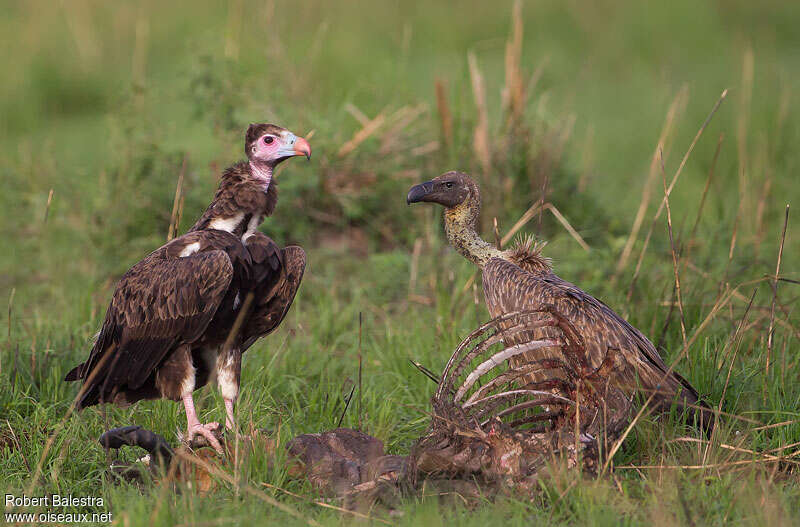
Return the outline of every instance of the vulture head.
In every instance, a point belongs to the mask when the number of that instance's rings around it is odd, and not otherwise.
[[[407,195],[407,203],[427,202],[441,204],[444,208],[444,227],[449,242],[458,252],[471,261],[482,267],[492,258],[504,256],[503,252],[482,239],[477,231],[481,204],[481,196],[477,184],[466,174],[452,170],[430,181],[416,185],[410,189]]]
[[[273,168],[281,162],[291,157],[304,156],[310,160],[311,150],[309,144],[303,137],[299,137],[288,130],[272,124],[260,123],[250,125],[247,131],[245,141],[245,153],[251,162]]]
[[[480,203],[480,196],[478,188],[474,181],[466,174],[455,171],[450,171],[431,180],[414,186],[408,191],[407,204],[422,202],[438,203],[448,209],[454,209],[463,204],[473,205]]]

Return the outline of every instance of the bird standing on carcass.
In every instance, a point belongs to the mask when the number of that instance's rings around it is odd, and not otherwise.
[[[67,374],[66,381],[83,381],[76,405],[80,409],[100,403],[111,403],[126,406],[143,399],[164,398],[183,401],[188,421],[187,441],[200,434],[220,453],[221,446],[213,431],[220,426],[216,423],[200,424],[192,398],[193,391],[215,379],[225,401],[227,429],[234,429],[234,404],[239,392],[242,353],[260,337],[268,334],[280,324],[292,303],[305,269],[305,253],[299,246],[281,248],[257,229],[265,217],[272,214],[278,198],[273,173],[278,163],[295,156],[310,156],[311,150],[307,140],[273,124],[252,124],[247,131],[245,141],[247,160],[229,167],[223,174],[212,203],[189,231],[154,251],[126,272],[117,285],[100,331],[88,359]]]
[[[692,413],[707,431],[713,424],[713,415],[698,399],[698,393],[683,377],[668,368],[651,342],[640,332],[605,304],[553,273],[548,259],[541,256],[539,247],[528,240],[507,251],[501,250],[480,238],[477,229],[481,200],[479,188],[468,175],[457,172],[448,172],[432,180],[412,187],[407,196],[407,203],[428,202],[444,205],[444,225],[449,242],[459,253],[482,269],[483,288],[488,310],[495,317],[514,312],[549,308],[563,316],[575,330],[583,343],[586,362],[593,369],[599,369],[612,349],[620,358],[609,375],[611,384],[629,393],[640,390],[653,395],[657,408],[666,409],[675,401]],[[557,337],[556,328],[545,325],[507,337],[506,345],[520,344],[531,340]],[[543,359],[560,353],[556,345],[538,349],[511,361],[513,366],[533,362],[531,358]],[[531,366],[531,370],[524,378],[525,383],[545,382],[546,372],[540,367]]]
[[[431,423],[427,432],[412,449],[407,476],[413,482],[423,479],[442,482],[455,478],[472,478],[493,488],[517,488],[529,491],[535,488],[542,468],[556,458],[566,461],[567,466],[578,466],[587,472],[597,474],[602,455],[621,434],[632,416],[631,397],[610,382],[609,374],[619,365],[620,355],[611,349],[597,369],[589,366],[583,341],[570,322],[555,309],[548,307],[543,309],[507,313],[484,324],[460,343],[446,365],[432,401]],[[546,338],[529,340],[520,335],[531,335],[534,328],[547,328],[551,330]],[[535,383],[520,383],[531,371],[542,372],[542,379]],[[545,358],[536,355],[545,348],[555,351]]]

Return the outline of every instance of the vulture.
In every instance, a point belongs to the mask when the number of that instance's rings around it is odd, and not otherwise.
[[[225,169],[211,204],[188,232],[162,246],[131,267],[117,284],[101,328],[87,360],[67,373],[65,381],[83,381],[75,404],[78,410],[103,402],[126,406],[144,399],[164,398],[183,402],[187,419],[187,441],[200,434],[219,452],[222,447],[213,433],[220,426],[216,423],[201,424],[195,410],[192,393],[209,382],[216,381],[226,406],[226,429],[234,430],[234,404],[239,392],[242,354],[259,338],[272,332],[282,321],[292,303],[304,273],[306,258],[302,248],[295,246],[281,248],[258,229],[265,217],[272,215],[278,196],[273,174],[278,163],[295,156],[310,157],[311,150],[307,140],[273,124],[251,124],[245,135],[246,160]]]
[[[673,402],[688,410],[708,432],[713,425],[713,417],[707,406],[699,401],[698,393],[685,378],[668,368],[654,346],[643,334],[605,304],[554,273],[549,260],[541,255],[541,247],[530,239],[522,241],[509,250],[500,250],[480,237],[476,230],[482,201],[478,186],[468,175],[458,172],[448,172],[438,177],[412,187],[407,194],[407,203],[428,202],[444,206],[444,226],[449,243],[463,256],[481,268],[485,300],[491,316],[496,317],[513,312],[549,308],[558,312],[575,327],[583,343],[588,364],[598,369],[611,349],[623,364],[614,368],[609,382],[630,394],[639,390],[654,395],[653,401],[660,410],[667,410]],[[539,328],[528,333],[519,333],[514,342],[505,342],[509,346],[534,338],[550,338],[555,328]],[[546,359],[548,350],[542,350],[542,356],[533,358]],[[536,376],[526,378],[526,382],[536,382]]]

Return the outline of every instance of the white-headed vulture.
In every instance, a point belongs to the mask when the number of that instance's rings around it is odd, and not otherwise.
[[[215,423],[201,424],[196,414],[192,396],[193,391],[215,380],[225,401],[227,429],[234,428],[233,406],[239,391],[242,353],[259,338],[270,333],[280,324],[292,303],[305,269],[305,253],[299,246],[281,248],[257,229],[265,217],[272,214],[278,198],[273,172],[280,162],[295,156],[311,157],[308,141],[285,129],[271,124],[252,124],[247,131],[245,141],[247,160],[233,165],[224,172],[213,200],[201,217],[187,233],[162,246],[129,269],[117,285],[100,331],[87,360],[67,373],[66,381],[83,380],[77,403],[78,409],[105,402],[125,406],[143,399],[164,398],[183,401],[188,421],[187,441],[199,433],[219,451],[220,445],[212,431],[220,425]]]
[[[698,401],[698,393],[683,377],[668,368],[652,343],[640,332],[604,303],[559,277],[552,270],[549,259],[540,256],[540,247],[528,240],[509,250],[500,250],[480,237],[477,228],[481,199],[479,188],[468,175],[458,172],[448,172],[432,180],[412,187],[407,196],[407,203],[425,202],[438,203],[444,207],[444,226],[449,243],[463,256],[481,268],[485,301],[492,317],[525,310],[549,308],[559,312],[577,329],[590,365],[598,369],[611,349],[623,360],[614,370],[610,381],[630,394],[639,389],[648,394],[655,393],[654,401],[659,409],[666,409],[675,401],[694,414],[705,429],[709,430],[713,423],[713,416],[704,404]],[[539,328],[534,331],[518,333],[515,339],[522,341],[538,338],[551,338],[557,336],[555,328]],[[534,376],[526,381],[535,383],[538,377]],[[545,358],[548,350],[542,350],[543,356],[535,358]]]

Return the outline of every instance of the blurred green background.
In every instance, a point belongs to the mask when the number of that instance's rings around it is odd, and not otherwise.
[[[402,202],[407,186],[453,168],[480,173],[472,148],[476,113],[466,55],[472,51],[484,78],[494,164],[483,185],[510,177],[514,192],[490,201],[486,217],[497,216],[505,228],[541,196],[541,186],[527,181],[547,176],[554,203],[589,241],[614,250],[628,234],[669,104],[685,88],[675,133],[663,155],[671,176],[689,142],[724,88],[731,92],[698,145],[675,192],[676,215],[684,215],[701,192],[719,134],[726,135],[709,201],[707,224],[732,220],[742,194],[754,210],[770,179],[763,224],[779,220],[783,203],[799,193],[791,174],[797,170],[798,112],[791,95],[800,78],[800,51],[796,3],[702,2],[524,2],[521,71],[528,85],[524,147],[510,149],[501,104],[506,43],[512,30],[510,3],[324,2],[109,3],[77,2],[11,2],[2,21],[5,81],[2,85],[2,169],[8,182],[2,197],[10,248],[3,255],[3,289],[45,282],[48,290],[62,290],[64,276],[104,280],[110,271],[120,272],[166,235],[177,177],[185,158],[188,194],[181,226],[187,227],[207,203],[221,169],[241,157],[243,130],[250,121],[273,121],[302,134],[314,130],[312,164],[293,163],[281,178],[282,206],[264,229],[282,239],[315,246],[355,225],[370,251],[409,245],[421,231],[420,211],[407,212]],[[337,156],[338,149],[361,128],[352,107],[365,118],[386,117],[383,125],[348,156]],[[453,117],[453,145],[442,142],[433,83],[443,82]],[[46,229],[43,221],[49,189],[55,191]],[[756,226],[742,220],[747,235]],[[748,186],[738,189],[741,171]]]
[[[3,460],[10,489],[25,483],[44,441],[77,390],[58,381],[66,370],[85,356],[118,276],[167,238],[179,174],[185,174],[181,232],[189,227],[209,202],[222,169],[243,157],[243,133],[250,122],[269,121],[311,138],[312,160],[287,162],[279,174],[280,204],[261,229],[282,244],[299,243],[309,251],[309,268],[294,308],[280,331],[253,349],[244,363],[242,407],[258,426],[282,424],[282,436],[334,427],[353,382],[357,313],[364,312],[367,356],[365,428],[402,454],[423,430],[432,385],[407,364],[411,357],[438,372],[458,340],[486,317],[479,289],[464,288],[473,267],[445,246],[438,209],[405,206],[407,188],[453,168],[468,171],[480,180],[485,196],[483,228],[488,239],[495,216],[503,234],[539,199],[552,203],[592,249],[587,253],[549,211],[535,217],[520,229],[549,241],[546,251],[559,274],[607,302],[655,341],[669,363],[680,350],[682,339],[674,302],[674,274],[665,214],[653,219],[664,192],[660,158],[668,183],[723,90],[728,94],[698,140],[670,196],[672,224],[680,265],[687,331],[700,337],[679,369],[715,405],[724,396],[724,411],[783,426],[747,434],[746,449],[780,448],[800,440],[799,416],[797,284],[783,280],[770,324],[772,289],[763,276],[774,275],[786,204],[800,205],[800,105],[800,2],[541,1],[513,2],[302,2],[125,2],[31,0],[3,2],[0,101],[0,171],[2,175],[3,249],[0,253],[0,306],[10,300],[0,355],[0,416],[32,443]],[[615,499],[616,484],[600,482],[587,491],[553,490],[533,508],[514,502],[461,517],[461,512],[411,508],[403,521],[486,521],[498,509],[511,524],[541,517],[556,521],[692,522],[678,512],[681,491],[701,502],[698,519],[721,522],[765,496],[777,500],[752,521],[784,519],[799,508],[794,476],[767,480],[751,473],[746,492],[733,472],[706,488],[696,485],[706,476],[676,476],[663,491],[629,472],[622,474],[623,497]],[[119,496],[136,524],[137,493],[99,480],[104,454],[95,446],[66,474],[51,473],[59,458],[103,431],[101,415],[92,409],[69,420],[71,434],[46,461],[44,487],[77,486],[92,469],[98,481],[80,483],[85,491]],[[630,463],[696,463],[696,450],[660,446],[687,431],[652,423],[634,435],[621,455]],[[110,414],[116,425],[135,422],[167,434],[183,419],[173,403],[155,401]],[[797,209],[792,209],[779,275],[800,280]],[[167,524],[198,504],[181,497],[155,519]],[[723,292],[744,283],[719,315],[702,324]],[[284,474],[253,465],[252,481],[283,481]],[[775,326],[771,371],[765,369],[768,329]],[[255,499],[238,520],[262,514]],[[630,233],[640,207],[644,218],[635,237]],[[204,406],[212,413],[218,402],[211,390]],[[730,337],[744,314],[743,334]],[[735,420],[724,433],[742,432]],[[663,156],[653,155],[663,135]],[[754,307],[744,313],[754,287]],[[324,514],[309,504],[304,514]],[[620,261],[629,238],[632,252]],[[524,95],[509,105],[516,88]]]

